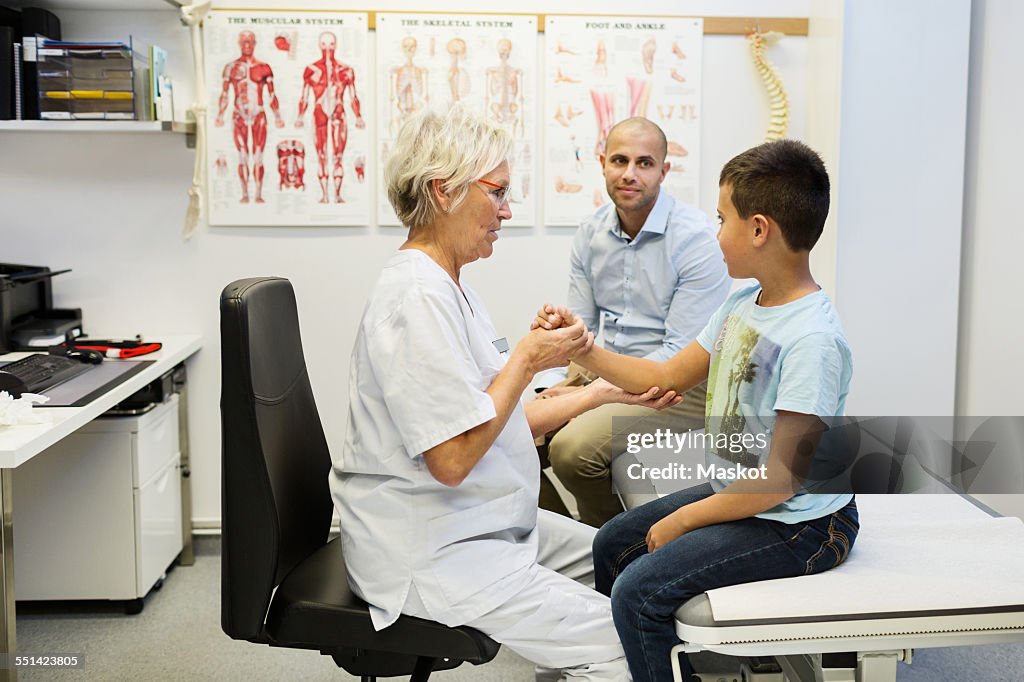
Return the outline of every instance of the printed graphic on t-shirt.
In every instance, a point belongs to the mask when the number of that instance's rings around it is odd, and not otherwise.
[[[758,467],[759,455],[741,444],[751,439],[742,437],[747,426],[744,414],[762,414],[765,407],[759,404],[768,394],[768,387],[779,360],[781,347],[734,315],[728,315],[714,344],[707,387],[706,429],[708,434],[714,434],[715,445],[707,450],[727,462],[747,468]]]

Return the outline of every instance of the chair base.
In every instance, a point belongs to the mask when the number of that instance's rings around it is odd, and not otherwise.
[[[350,674],[358,676],[363,680],[370,681],[380,677],[411,676],[412,682],[426,682],[432,672],[451,669],[460,666],[464,661],[457,659],[422,657],[361,649],[329,651],[322,652],[330,656],[338,666]]]

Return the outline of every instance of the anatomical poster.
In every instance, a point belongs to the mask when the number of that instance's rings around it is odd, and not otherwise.
[[[703,20],[690,18],[547,16],[545,27],[546,42],[543,120],[545,135],[543,156],[544,178],[544,220],[547,225],[574,225],[608,200],[600,160],[609,130],[617,122],[633,116],[646,117],[661,127],[667,136],[670,170],[662,187],[679,200],[694,205],[698,200]]]
[[[365,124],[368,99],[367,14],[350,12],[232,11],[211,11],[204,23],[207,102],[207,155],[209,224],[216,226],[325,225],[368,225],[370,216],[371,194],[367,173],[370,143]]]
[[[378,142],[379,161],[378,222],[382,225],[397,225],[398,221],[388,201],[383,184],[383,171],[399,128],[409,117],[426,108],[443,113],[456,103],[476,108],[511,132],[515,141],[510,167],[511,187],[508,196],[512,217],[505,225],[533,225],[536,220],[536,141],[539,131],[536,120],[538,90],[537,77],[537,19],[533,16],[378,13],[376,19]]]

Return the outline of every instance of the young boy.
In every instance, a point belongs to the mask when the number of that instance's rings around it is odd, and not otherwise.
[[[670,648],[677,643],[673,613],[686,600],[710,589],[752,581],[809,574],[830,569],[845,560],[859,528],[853,494],[828,492],[830,481],[810,481],[807,474],[813,464],[821,464],[817,446],[833,417],[842,415],[852,372],[850,351],[832,302],[811,277],[808,254],[821,234],[829,206],[829,178],[819,155],[798,141],[784,140],[760,145],[733,158],[721,171],[718,238],[730,276],[755,279],[758,283],[731,294],[695,341],[664,363],[614,354],[596,346],[575,361],[632,393],[656,386],[681,393],[707,379],[707,434],[726,434],[728,445],[708,448],[706,458],[720,477],[621,514],[600,529],[593,544],[598,591],[611,595],[614,619],[635,682],[671,680]],[[571,311],[545,306],[535,324],[553,328],[574,321]]]

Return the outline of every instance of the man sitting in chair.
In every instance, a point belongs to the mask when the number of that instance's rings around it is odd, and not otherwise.
[[[570,260],[571,271],[568,306],[595,332],[603,319],[605,347],[619,353],[663,362],[694,340],[712,314],[725,299],[731,285],[711,221],[700,210],[675,200],[660,188],[671,166],[666,159],[668,145],[663,131],[648,119],[637,117],[619,122],[610,130],[601,162],[611,202],[583,221],[576,234]],[[703,383],[688,391],[682,404],[660,413],[640,405],[606,405],[574,419],[551,438],[547,451],[555,475],[575,497],[582,522],[599,527],[623,510],[613,493],[610,474],[612,458],[622,453],[613,450],[613,416],[619,432],[648,431],[666,427],[678,432],[703,427],[706,391]],[[541,507],[566,513],[546,478],[542,480]],[[585,373],[541,394],[542,398],[568,392],[587,380]]]

